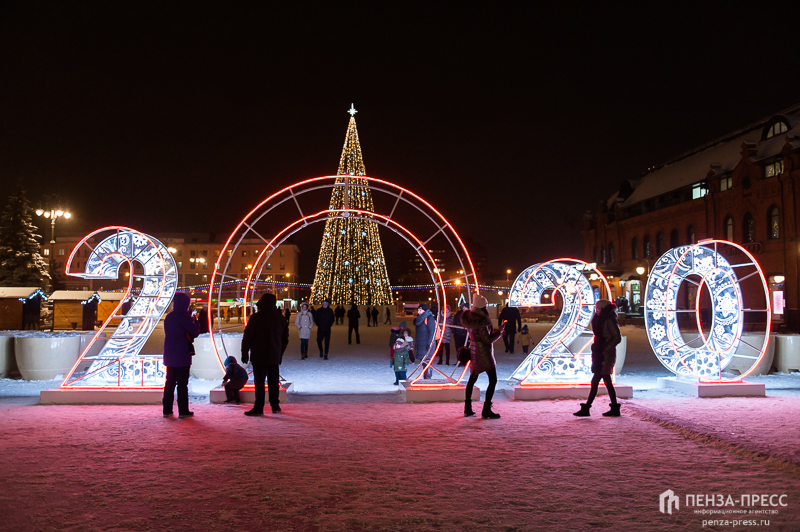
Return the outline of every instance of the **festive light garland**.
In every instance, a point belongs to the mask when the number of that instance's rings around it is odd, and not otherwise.
[[[383,305],[392,303],[393,299],[377,224],[370,219],[349,216],[350,212],[344,212],[339,215],[331,215],[326,222],[314,281],[311,287],[310,302],[315,305],[327,300],[335,304],[372,304]],[[352,177],[366,175],[354,114],[356,109],[351,108],[351,115],[337,174],[343,176],[335,182],[338,186],[333,189],[330,201],[330,209],[355,209],[374,212],[374,205],[367,179]]]

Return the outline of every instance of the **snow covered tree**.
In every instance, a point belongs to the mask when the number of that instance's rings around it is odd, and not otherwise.
[[[40,287],[46,285],[51,277],[48,271],[48,265],[39,252],[40,246],[38,239],[42,237],[37,234],[37,228],[32,222],[32,210],[21,185],[18,185],[15,191],[11,194],[0,218],[0,286],[27,286]]]

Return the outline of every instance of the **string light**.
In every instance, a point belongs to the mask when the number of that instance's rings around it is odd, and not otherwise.
[[[310,303],[319,304],[324,300],[337,304],[363,304],[386,305],[393,302],[384,256],[376,222],[361,216],[352,218],[346,209],[357,209],[374,213],[374,205],[367,179],[352,176],[366,176],[355,119],[355,109],[351,105],[349,124],[337,174],[344,177],[336,178],[330,201],[330,209],[346,210],[340,214],[331,215],[326,222],[315,278],[311,288]]]

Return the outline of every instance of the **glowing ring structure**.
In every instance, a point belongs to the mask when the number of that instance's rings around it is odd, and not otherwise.
[[[66,275],[89,279],[117,279],[121,264],[129,264],[130,274],[125,295],[86,347],[61,384],[62,388],[80,389],[93,388],[135,389],[163,389],[165,374],[161,356],[138,355],[172,301],[178,282],[177,266],[172,255],[163,244],[153,237],[131,228],[114,226],[96,230],[85,237],[74,247],[67,261],[65,271]],[[98,337],[113,318],[121,318],[121,322],[99,352],[93,356],[88,354]],[[118,312],[130,294],[134,277],[144,279],[141,291],[133,297],[130,308],[124,316],[117,316]],[[84,245],[91,251],[82,272],[70,272],[73,259]],[[113,232],[93,247],[88,242],[97,235],[106,232]],[[144,270],[143,274],[134,274],[134,262],[141,264]],[[76,368],[84,366],[86,361],[92,361],[87,369],[76,372]]]
[[[349,216],[372,220],[397,234],[413,247],[427,268],[435,287],[434,294],[440,309],[446,300],[445,285],[458,279],[466,293],[479,292],[475,268],[461,238],[444,216],[425,200],[411,191],[388,181],[367,176],[357,176],[359,188],[369,188],[374,199],[380,195],[393,199],[393,207],[387,213],[366,211],[355,209],[303,208],[300,204],[306,194],[328,192],[327,199],[335,188],[348,186],[342,180],[350,177],[338,175],[307,179],[284,188],[265,199],[249,212],[236,227],[227,240],[214,267],[208,302],[209,308],[213,308],[216,295],[218,315],[222,298],[222,282],[239,280],[231,268],[232,258],[245,238],[257,238],[265,244],[265,250],[257,256],[245,283],[245,304],[254,304],[259,279],[273,252],[292,235],[313,223],[322,222],[333,216]],[[439,350],[446,317],[440,312],[436,324],[435,343],[429,350],[428,355],[409,377],[412,387],[456,387],[466,373],[468,366],[456,377],[445,374],[432,365],[435,353]],[[459,267],[465,273],[444,280],[426,246],[430,240],[441,235],[446,239],[458,259]],[[265,237],[256,230],[257,223],[283,204],[296,205],[299,217],[280,230]],[[401,215],[397,209],[400,204],[414,209],[414,223],[425,219],[432,227],[423,241],[396,219]],[[212,345],[222,369],[222,360],[229,355],[238,357],[240,353],[228,352],[221,320],[215,325],[209,311],[209,329]],[[435,382],[419,382],[429,368],[437,371],[442,377]],[[315,212],[309,216],[304,212]],[[412,378],[418,370],[419,376]]]
[[[601,272],[584,261],[568,258],[560,258],[528,267],[516,278],[509,292],[509,307],[543,307],[556,305],[553,296],[548,303],[542,303],[542,297],[546,292],[557,291],[561,294],[564,304],[562,312],[555,324],[514,372],[509,379],[529,386],[563,384],[588,384],[592,379],[590,354],[583,354],[592,343],[587,341],[577,353],[572,352],[569,347],[589,326],[594,312],[595,298],[593,288],[585,273],[590,270],[597,272],[606,290],[606,294],[610,294],[609,285]]]
[[[645,296],[645,324],[649,341],[659,361],[668,369],[680,377],[694,377],[704,382],[737,382],[751,373],[763,358],[769,341],[771,312],[768,283],[756,259],[742,246],[727,241],[708,239],[691,246],[684,246],[672,249],[659,258],[649,275]],[[691,334],[681,333],[677,315],[692,309],[678,309],[679,288],[684,281],[694,283],[698,288],[695,310],[698,332],[693,338],[687,339]],[[766,319],[765,334],[760,346],[742,340],[745,312],[765,313]],[[744,279],[758,275],[764,294],[765,308],[745,308],[740,284]],[[711,325],[708,334],[704,333],[700,320],[700,296],[705,285],[711,295]],[[739,376],[725,376],[725,368],[737,357],[752,360],[750,368]],[[719,246],[732,247],[733,256],[745,256],[745,263],[733,264],[718,251]],[[755,270],[743,276],[737,274],[737,268],[751,268]],[[697,284],[688,277],[695,276],[701,279]]]

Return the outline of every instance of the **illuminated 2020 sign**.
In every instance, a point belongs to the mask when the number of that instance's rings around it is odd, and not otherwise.
[[[768,284],[755,258],[739,245],[719,240],[705,240],[691,246],[684,246],[672,249],[657,260],[649,276],[645,296],[645,322],[648,338],[657,357],[662,364],[678,376],[693,377],[706,382],[737,381],[751,373],[763,356],[769,340],[770,326],[770,305]],[[764,316],[766,323],[764,331],[743,338],[745,323],[762,323],[758,316]],[[727,370],[737,357],[746,369],[739,376]],[[751,285],[747,295],[755,300],[744,304],[741,284],[748,280]],[[711,301],[702,301],[703,287],[707,289]],[[755,319],[746,321],[747,315],[753,315]],[[690,291],[680,289],[685,283]]]

